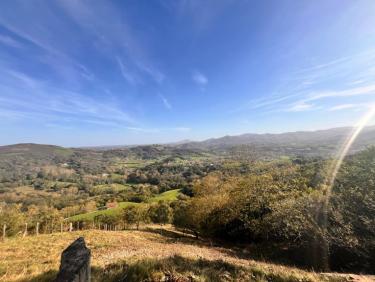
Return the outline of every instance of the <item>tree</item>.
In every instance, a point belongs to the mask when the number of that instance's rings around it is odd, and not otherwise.
[[[126,224],[131,225],[136,225],[137,230],[139,230],[139,226],[141,222],[146,222],[147,220],[147,213],[145,208],[141,205],[133,205],[124,209],[123,214],[123,219]]]
[[[25,222],[23,213],[21,211],[21,205],[17,204],[2,204],[0,207],[0,223],[1,229],[5,223],[6,227],[6,231],[9,236],[15,235],[19,232],[20,232]]]
[[[148,211],[149,216],[152,222],[154,223],[158,223],[162,225],[165,224],[170,223],[170,222],[172,218],[172,210],[169,205],[169,204],[163,201],[161,201],[157,204],[153,205],[151,205]]]

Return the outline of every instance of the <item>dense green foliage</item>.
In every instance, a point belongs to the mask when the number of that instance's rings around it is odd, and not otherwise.
[[[331,244],[331,252],[337,254],[330,264],[339,269],[344,265],[349,268],[364,269],[375,269],[375,147],[348,158],[341,169],[333,190],[333,194],[330,202],[329,225],[329,230],[328,239]]]
[[[124,149],[102,150],[62,150],[48,147],[49,151],[40,157],[12,150],[0,155],[0,225],[7,224],[7,236],[22,235],[27,227],[31,234],[39,221],[39,231],[44,233],[58,231],[62,224],[75,223],[75,228],[88,228],[96,225],[102,228],[135,227],[151,222],[159,224],[172,223],[185,232],[190,232],[196,236],[224,240],[231,243],[262,246],[264,252],[260,256],[315,268],[372,272],[375,266],[375,148],[368,149],[347,157],[340,170],[331,193],[325,184],[332,160],[318,157],[286,157],[266,159],[252,158],[250,153],[246,158],[234,155],[230,157],[188,150],[159,146],[146,146]]]
[[[337,270],[346,270],[369,271],[375,269],[375,228],[375,172],[375,149],[372,148],[347,159],[335,183],[332,194],[326,207],[327,188],[324,184],[324,161],[320,160],[300,161],[279,161],[256,165],[249,174],[232,174],[214,173],[206,177],[194,186],[193,197],[175,204],[174,224],[192,231],[197,235],[216,237],[234,241],[263,244],[271,244],[283,250],[296,262],[313,266],[317,268],[325,268],[329,265]]]

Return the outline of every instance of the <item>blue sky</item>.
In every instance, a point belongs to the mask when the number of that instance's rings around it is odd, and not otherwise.
[[[0,3],[0,144],[29,142],[76,146],[159,143],[190,139],[198,140],[230,134],[276,132],[310,130],[355,124],[375,101],[375,0],[323,0],[307,1],[271,0],[261,1],[239,0],[179,0],[75,1],[71,0],[41,1],[24,1],[6,0]]]

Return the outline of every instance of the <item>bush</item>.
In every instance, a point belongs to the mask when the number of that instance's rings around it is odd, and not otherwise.
[[[158,203],[150,206],[149,210],[148,211],[148,215],[152,222],[155,223],[162,224],[160,225],[166,224],[171,222],[172,216],[172,210],[169,205],[168,203],[161,201]]]

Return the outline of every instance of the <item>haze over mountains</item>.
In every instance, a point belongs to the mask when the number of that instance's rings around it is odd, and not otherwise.
[[[333,128],[324,130],[288,132],[277,134],[258,134],[250,133],[233,136],[226,136],[219,138],[213,138],[199,142],[187,142],[183,145],[190,148],[212,148],[210,149],[228,147],[240,145],[273,145],[277,146],[282,145],[289,145],[293,146],[297,145],[335,145],[345,140],[349,136],[353,129],[352,127],[341,127],[337,128]],[[357,148],[369,145],[374,144],[375,140],[375,126],[370,126],[365,128],[359,136],[356,142],[356,146]]]
[[[233,136],[227,136],[199,141],[184,140],[179,142],[161,145],[149,145],[127,146],[124,145],[66,149],[62,147],[50,145],[26,144],[20,144],[4,146],[0,146],[0,155],[18,154],[27,155],[30,157],[42,158],[52,155],[67,156],[74,152],[87,150],[94,151],[115,151],[128,152],[142,158],[146,155],[173,154],[192,152],[209,151],[213,153],[223,153],[227,155],[240,153],[245,154],[250,153],[259,157],[280,156],[284,155],[291,156],[301,155],[310,156],[329,156],[336,152],[339,147],[350,135],[353,129],[350,127],[342,127],[324,130],[291,132],[276,134],[255,134],[251,133]],[[351,153],[359,151],[367,147],[375,144],[375,126],[369,126],[363,130],[350,150]]]

